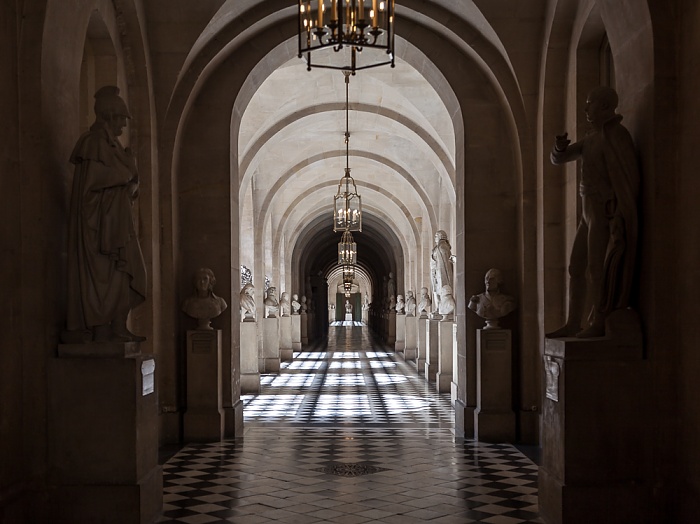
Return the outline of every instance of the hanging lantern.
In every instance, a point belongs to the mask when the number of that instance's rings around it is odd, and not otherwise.
[[[357,260],[357,249],[354,240],[349,230],[344,231],[339,244],[338,245],[338,265],[355,265]]]
[[[298,56],[306,60],[308,70],[314,67],[348,70],[353,74],[359,70],[385,65],[394,67],[395,47],[394,12],[394,0],[370,0],[358,0],[298,0]],[[334,55],[312,63],[312,53],[317,57],[324,51]]]

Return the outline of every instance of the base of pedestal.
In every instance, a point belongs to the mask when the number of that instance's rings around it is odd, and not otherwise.
[[[450,369],[449,373],[438,372],[436,375],[436,389],[438,393],[446,393],[451,392],[451,387],[453,375],[452,371]]]
[[[259,373],[252,373],[248,374],[241,374],[241,394],[255,393],[259,393],[261,388],[260,375]]]
[[[437,367],[436,365],[432,365],[426,362],[424,365],[424,371],[425,379],[426,381],[431,383],[435,382],[436,378],[437,371]]]
[[[504,412],[487,412],[477,408],[474,412],[474,438],[480,441],[493,443],[514,442],[516,426],[515,421],[515,414],[512,410]]]
[[[224,430],[224,438],[238,438],[243,436],[243,409],[244,405],[241,400],[234,401],[232,406],[226,407],[223,408]]]
[[[409,361],[415,361],[417,354],[417,350],[414,348],[404,348],[403,354],[404,360]]]
[[[415,361],[415,364],[417,371],[420,375],[424,375],[425,371],[426,359],[424,358],[417,357]]]
[[[107,524],[124,524],[128,523],[149,524],[157,521],[162,509],[162,469],[159,465],[135,485],[74,485],[53,487],[49,488],[49,502],[51,522],[55,524],[69,524],[95,522]]]
[[[451,400],[452,405],[454,406],[456,402],[458,394],[458,386],[455,382],[451,382],[450,386]]]
[[[280,358],[263,358],[263,369],[265,373],[279,373],[280,369]]]
[[[474,414],[475,408],[472,406],[468,406],[458,399],[455,403],[454,407],[455,411],[455,436],[459,438],[472,439],[474,436]]]
[[[405,341],[401,340],[396,340],[394,344],[394,348],[396,352],[403,352],[405,348]]]
[[[301,350],[302,348],[302,343],[300,342],[293,342],[292,345],[292,350],[294,351]]]
[[[610,484],[595,486],[567,486],[562,484],[544,468],[540,468],[538,473],[540,518],[548,524],[589,524],[593,522],[613,522],[642,524],[651,522],[650,516],[651,512],[649,503],[652,499],[652,489],[642,484],[628,483]]]
[[[285,362],[289,362],[293,360],[293,349],[289,348],[290,349],[280,349],[280,361]]]
[[[187,442],[208,442],[220,440],[224,439],[224,429],[223,410],[212,407],[204,407],[192,406],[188,407],[184,415],[184,440]]]

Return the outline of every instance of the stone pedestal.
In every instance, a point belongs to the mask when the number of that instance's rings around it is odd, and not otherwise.
[[[389,311],[387,314],[387,345],[392,346],[395,344],[396,338],[396,311]]]
[[[110,524],[150,523],[156,520],[162,508],[162,470],[158,463],[158,410],[154,355],[138,354],[138,343],[94,343],[90,344],[68,344],[59,346],[59,357],[48,361],[48,430],[49,454],[48,491],[51,522],[58,523],[98,522]]]
[[[300,316],[300,335],[301,345],[304,346],[308,345],[309,341],[308,334],[308,314],[305,312],[301,312],[299,316]]]
[[[278,373],[280,370],[280,343],[279,318],[263,318],[263,371],[265,373]]]
[[[285,362],[292,361],[293,357],[292,342],[292,336],[291,317],[289,316],[279,318],[280,348],[279,352],[280,360]]]
[[[424,374],[425,370],[426,356],[428,352],[427,345],[427,325],[429,321],[427,317],[423,318],[418,317],[416,322],[417,326],[417,345],[416,364],[417,370],[420,374]]]
[[[405,329],[405,336],[404,359],[407,361],[415,361],[417,352],[417,318],[414,316],[406,316]]]
[[[184,415],[184,438],[186,442],[207,442],[224,440],[224,428],[222,408],[222,391],[221,370],[222,330],[188,330],[187,335],[187,355],[186,359],[187,379],[187,396],[186,411]]]
[[[458,353],[457,328],[457,324],[453,322],[452,338],[453,336],[453,375],[451,385],[450,383],[451,401],[452,405],[455,406],[458,396],[458,372],[459,368],[458,363]]]
[[[257,342],[257,322],[242,322],[240,326],[241,380],[241,393],[259,393],[261,388]]]
[[[453,378],[453,332],[455,324],[453,321],[440,321],[438,329],[439,333],[439,338],[438,357],[436,379],[436,388],[439,393],[447,393],[451,392],[451,386]]]
[[[351,313],[346,313],[344,319],[346,321],[353,321],[353,314]]]
[[[425,379],[429,382],[435,382],[438,369],[439,339],[439,328],[440,320],[430,319],[426,325],[426,343],[425,368]]]
[[[406,316],[403,314],[396,314],[395,318],[396,326],[396,331],[395,342],[394,347],[396,352],[403,352],[405,348],[406,319]]]
[[[542,519],[547,523],[644,522],[652,499],[652,487],[648,483],[651,461],[647,437],[649,433],[650,365],[643,357],[641,330],[615,338],[576,339],[572,338],[546,339],[544,361],[545,393],[542,427],[542,464],[539,471],[539,506]]]
[[[293,351],[301,350],[301,315],[291,315],[291,326],[292,348]]]
[[[477,377],[477,405],[474,415],[474,438],[479,441],[490,442],[515,442],[515,416],[512,397],[511,331],[507,329],[477,329],[477,361],[476,365]]]

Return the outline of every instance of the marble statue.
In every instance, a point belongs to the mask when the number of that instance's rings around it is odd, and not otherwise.
[[[281,317],[286,317],[290,316],[290,312],[291,308],[289,300],[289,296],[288,292],[282,292],[279,302],[279,309]]]
[[[254,295],[255,289],[252,283],[246,283],[240,293],[240,301],[241,319],[245,322],[252,322],[256,320],[256,307]]]
[[[370,306],[369,299],[367,294],[365,294],[363,300],[362,310],[368,310]]]
[[[70,157],[70,162],[75,165],[69,214],[67,265],[67,307],[66,330],[63,335],[64,342],[124,342],[146,340],[126,329],[129,311],[145,300],[147,287],[146,270],[132,214],[138,194],[139,178],[134,157],[128,148],[124,148],[118,139],[131,116],[116,86],[105,86],[96,91],[94,107],[96,118],[90,129],[79,138]]]
[[[299,300],[298,294],[293,294],[292,297],[291,308],[292,306],[292,314],[294,315],[298,315],[301,307]]]
[[[405,304],[403,296],[399,294],[398,296],[397,296],[395,309],[397,314],[401,315],[405,314],[404,313]]]
[[[220,315],[223,311],[227,309],[227,305],[224,299],[215,295],[212,291],[216,281],[213,271],[207,268],[200,268],[195,273],[193,278],[194,290],[193,294],[184,301],[182,305],[182,310],[189,316],[198,320],[197,330],[211,330],[211,319]]]
[[[345,313],[348,314],[352,314],[353,310],[353,307],[349,300],[346,300],[345,307]]]
[[[406,293],[406,297],[405,308],[407,317],[411,317],[415,316],[416,310],[416,302],[412,291],[408,290]]]
[[[432,301],[429,295],[428,288],[423,286],[421,289],[421,296],[417,308],[420,318],[428,318],[428,314],[431,310],[432,306]]]
[[[395,297],[396,295],[396,289],[395,282],[393,278],[393,274],[394,273],[390,272],[387,281],[387,295],[385,296],[391,297]]]
[[[587,98],[585,108],[586,118],[593,128],[584,138],[572,144],[565,133],[556,137],[555,144],[550,156],[551,162],[556,165],[580,159],[581,171],[579,190],[582,212],[571,253],[569,267],[569,308],[566,324],[546,336],[554,338],[572,336],[583,338],[605,335],[605,317],[614,310],[628,307],[635,265],[636,247],[638,236],[638,215],[637,204],[640,182],[640,175],[634,143],[628,130],[621,124],[622,116],[616,113],[618,97],[614,89],[606,87],[592,89]],[[585,304],[592,304],[591,311],[585,311]],[[586,326],[582,329],[582,319],[586,319]]]
[[[301,298],[301,313],[306,313],[307,311],[307,299],[305,295],[304,294]]]
[[[279,313],[279,302],[277,298],[277,291],[274,286],[270,286],[267,291],[266,296],[264,301],[265,313],[265,318],[277,318]]]
[[[388,310],[390,311],[395,310],[396,306],[396,298],[393,294],[389,296],[388,303]]]
[[[433,301],[436,305],[433,316],[440,318],[437,314],[440,308],[441,292],[445,285],[452,287],[453,283],[453,264],[452,260],[451,247],[448,241],[446,232],[442,230],[438,230],[435,235],[435,244],[432,251],[430,264],[433,295]]]
[[[502,293],[501,289],[503,282],[501,271],[497,269],[493,268],[486,272],[484,281],[485,285],[485,292],[471,297],[468,306],[472,310],[480,317],[486,319],[486,325],[485,329],[494,329],[498,328],[498,319],[507,315],[516,308],[516,302],[513,297]]]
[[[454,319],[455,301],[453,295],[453,291],[451,285],[444,285],[441,290],[440,295],[440,304],[438,313],[442,316],[442,320],[446,321],[450,321]]]

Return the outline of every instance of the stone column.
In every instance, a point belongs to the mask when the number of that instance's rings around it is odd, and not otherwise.
[[[260,393],[260,377],[259,358],[257,344],[257,322],[245,321],[240,323],[241,379],[241,393]]]
[[[417,326],[417,350],[416,363],[417,371],[421,374],[425,373],[426,356],[428,352],[427,347],[427,326],[429,319],[426,317],[418,317],[416,322]]]
[[[407,361],[415,361],[417,350],[417,318],[414,316],[405,316],[405,336],[404,359]]]
[[[457,328],[457,324],[453,323],[452,329],[453,345],[453,375],[451,385],[451,402],[454,407],[458,397],[458,375],[459,371],[458,360],[458,351]]]
[[[542,519],[547,523],[646,522],[653,498],[650,471],[652,466],[649,442],[649,407],[651,403],[651,373],[649,361],[644,359],[641,332],[639,328],[616,338],[612,337],[584,339],[568,338],[546,339],[544,361],[545,392],[542,429],[542,462],[539,472],[539,508]],[[632,312],[621,310],[610,315],[628,315]]]
[[[308,331],[308,314],[305,312],[301,312],[299,316],[300,316],[300,341],[302,346],[305,346],[309,344]]]
[[[505,329],[477,329],[477,407],[474,413],[474,438],[481,441],[490,442],[515,442],[515,414],[513,410],[511,360],[511,330]]]
[[[438,334],[439,339],[438,356],[436,379],[436,388],[439,393],[444,393],[451,392],[451,387],[453,376],[453,342],[454,334],[453,334],[455,323],[450,320],[439,321]]]
[[[302,345],[301,340],[301,315],[297,314],[291,316],[291,326],[292,348],[293,351],[300,350]]]
[[[293,356],[292,343],[292,337],[291,316],[284,316],[279,318],[280,325],[279,330],[280,328],[280,361],[291,361]]]
[[[435,319],[429,319],[426,325],[426,344],[425,367],[425,378],[427,382],[435,382],[438,368],[439,340],[439,327],[440,321]]]
[[[405,348],[406,319],[405,314],[395,314],[395,323],[396,329],[395,342],[394,347],[396,352],[403,352]]]
[[[278,373],[280,369],[280,343],[279,318],[273,317],[263,318],[263,355],[264,367],[263,369],[265,373]]]
[[[154,356],[140,353],[138,342],[116,343],[65,344],[58,346],[58,357],[48,360],[48,478],[51,488],[48,492],[51,522],[100,522],[108,524],[137,524],[155,522],[162,509],[162,469],[158,464],[158,407],[155,375],[156,363]]]
[[[222,400],[221,361],[222,353],[222,330],[187,330],[187,407],[184,416],[184,440],[190,442],[209,442],[223,440],[224,435]]]

